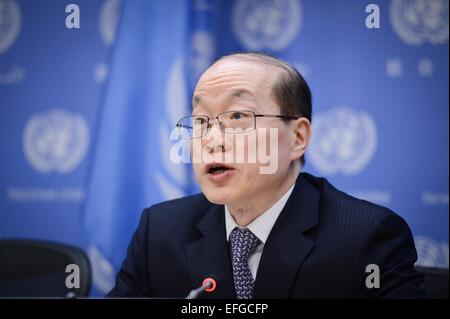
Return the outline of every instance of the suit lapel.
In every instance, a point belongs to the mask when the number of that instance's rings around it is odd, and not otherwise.
[[[190,272],[192,276],[192,289],[201,286],[203,280],[207,277],[213,277],[217,283],[217,287],[214,292],[203,294],[200,298],[235,298],[231,264],[229,253],[229,248],[226,237],[224,214],[223,206],[213,205],[205,214],[197,227],[203,236],[199,239],[185,244],[185,250]]]
[[[320,201],[319,192],[301,174],[298,178],[292,194],[278,218],[265,244],[260,262],[258,268],[255,284],[254,298],[288,298],[296,277],[305,259],[312,249],[314,245],[313,241],[306,237],[303,233],[317,225],[318,221],[319,199]]]
[[[320,193],[304,176],[306,174],[300,174],[293,191],[283,210],[277,220],[265,244],[262,256],[259,265],[255,285],[254,298],[288,298],[297,275],[305,259],[314,247],[314,242],[303,234],[307,231],[318,224]],[[235,298],[231,261],[229,253],[229,248],[226,238],[225,219],[223,206],[213,205],[204,215],[196,227],[202,235],[199,239],[186,243],[185,250],[189,269],[192,279],[192,289],[199,287],[205,277],[214,277],[217,282],[217,288],[215,292],[201,295],[201,298]]]

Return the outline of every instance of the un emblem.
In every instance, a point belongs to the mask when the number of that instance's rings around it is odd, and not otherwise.
[[[311,144],[308,153],[308,157],[316,168],[324,174],[335,174],[340,173],[348,175],[356,174],[362,170],[372,158],[376,148],[377,140],[376,126],[374,121],[366,112],[358,112],[350,108],[341,107],[332,109],[326,113],[318,114],[314,117],[313,123]]]
[[[0,0],[0,54],[8,50],[15,41],[20,31],[21,23],[21,13],[19,5],[13,0]]]
[[[89,132],[87,124],[85,120],[80,114],[72,113],[58,109],[54,109],[41,114],[36,114],[29,119],[25,127],[23,137],[23,148],[26,158],[33,168],[39,173],[49,173],[54,171],[62,174],[71,172],[84,158],[88,148],[89,140]]]
[[[100,33],[106,45],[110,45],[114,43],[116,36],[117,29],[118,25],[121,6],[121,0],[106,0],[102,5],[101,10],[100,8],[99,25]]]
[[[392,0],[390,7],[390,21],[394,30],[405,43],[409,45],[420,45],[427,42],[434,45],[448,42],[449,34],[449,4],[448,0]]]
[[[238,0],[234,6],[232,16],[232,28],[239,41],[248,49],[253,50],[271,49],[272,50],[281,50],[287,47],[296,37],[301,27],[302,17],[302,8],[299,0]]]

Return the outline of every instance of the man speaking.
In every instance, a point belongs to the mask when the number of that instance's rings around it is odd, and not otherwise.
[[[192,114],[179,120],[177,127],[182,138],[189,139],[195,175],[203,193],[158,204],[144,210],[138,228],[131,241],[126,258],[117,276],[115,286],[108,295],[112,297],[155,297],[184,298],[194,289],[202,286],[205,279],[214,281],[199,298],[422,298],[423,293],[420,287],[424,278],[413,269],[417,256],[410,229],[403,219],[388,209],[350,196],[336,189],[324,179],[301,172],[311,133],[311,93],[303,77],[289,64],[273,57],[257,53],[239,53],[222,57],[204,72],[197,83],[192,101]],[[272,154],[268,159],[260,154]]]

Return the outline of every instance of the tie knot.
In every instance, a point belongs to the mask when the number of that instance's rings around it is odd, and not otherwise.
[[[243,258],[247,259],[248,257],[256,248],[259,245],[260,241],[249,229],[245,228],[241,228],[235,227],[230,235],[230,240],[232,248],[234,254],[236,254],[239,259]]]

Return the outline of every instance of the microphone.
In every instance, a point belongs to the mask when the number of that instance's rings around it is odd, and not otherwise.
[[[205,292],[210,293],[216,290],[217,284],[214,278],[210,277],[208,277],[203,280],[202,285],[198,288],[191,290],[187,297],[184,299],[194,299],[198,298],[198,296]]]

